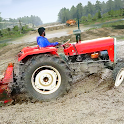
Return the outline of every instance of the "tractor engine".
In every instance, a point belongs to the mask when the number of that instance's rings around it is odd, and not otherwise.
[[[68,45],[69,46],[64,48],[64,52],[65,54],[71,69],[78,74],[80,73],[78,72],[84,73],[84,75],[87,74],[97,73],[102,70],[102,69],[106,67],[107,68],[112,69],[114,61],[115,63],[116,61],[116,53],[115,55],[116,47],[116,39],[108,37],[106,38],[101,38],[92,40],[84,41],[76,43],[72,43]]]
[[[88,54],[83,54],[79,55],[69,56],[68,59],[70,62],[81,62],[88,61],[86,62],[90,61],[94,61],[103,60],[103,61],[107,60],[105,61],[109,60],[108,52],[105,50],[106,51],[102,51]]]

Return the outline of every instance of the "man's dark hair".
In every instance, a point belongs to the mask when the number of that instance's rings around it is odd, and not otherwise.
[[[45,30],[45,28],[44,27],[40,27],[38,30],[39,35],[43,35],[42,34]]]

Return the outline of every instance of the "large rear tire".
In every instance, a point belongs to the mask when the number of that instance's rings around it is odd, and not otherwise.
[[[24,86],[26,93],[29,98],[34,99],[38,101],[48,101],[52,99],[54,99],[66,93],[67,89],[69,89],[69,77],[70,73],[69,69],[67,65],[61,58],[57,56],[47,55],[38,55],[40,56],[35,56],[26,62],[23,77],[22,76]]]

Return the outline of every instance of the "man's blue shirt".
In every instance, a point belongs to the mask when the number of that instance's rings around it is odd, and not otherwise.
[[[50,43],[47,38],[40,36],[38,36],[37,39],[37,43],[39,46],[40,47],[45,47],[54,46],[58,45],[58,42]]]

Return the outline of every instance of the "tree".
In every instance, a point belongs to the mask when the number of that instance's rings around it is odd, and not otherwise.
[[[13,30],[15,31],[19,31],[19,27],[18,26],[14,26]]]
[[[90,1],[88,1],[87,10],[87,15],[90,13],[92,16],[94,13],[94,7]]]
[[[114,10],[112,10],[107,13],[112,17],[114,16]]]
[[[98,18],[98,13],[96,13],[93,17],[93,21],[96,21]]]
[[[81,18],[83,14],[82,15],[83,11],[82,3],[79,3],[76,7],[77,18],[80,19]]]
[[[101,16],[104,18],[107,18],[111,16],[107,13],[105,13]]]
[[[96,5],[92,4],[89,0],[87,4],[88,5],[82,6],[82,3],[79,3],[76,7],[72,6],[69,12],[69,9],[63,8],[61,9],[58,15],[59,20],[64,23],[66,20],[70,18],[71,19],[78,18],[82,20],[81,18],[85,16],[89,18],[91,15],[93,18],[93,20],[95,20],[99,18],[102,18],[102,14],[103,15],[104,15],[103,17],[115,17],[119,15],[119,16],[124,15],[124,10],[121,8],[124,8],[124,0],[108,0],[105,4],[104,0],[102,3],[98,0],[97,0],[95,4]],[[114,10],[119,10],[122,9],[121,11],[116,11]],[[91,14],[90,16],[88,15]],[[118,14],[119,13],[121,14]]]
[[[38,26],[38,25],[44,24],[42,23],[41,19],[38,16],[31,15],[29,18],[28,16],[24,16],[24,17],[19,18],[16,20],[17,21],[17,20],[20,20],[21,22],[25,24],[29,24],[29,23],[32,23],[33,25]],[[15,20],[14,20],[15,21]]]
[[[102,12],[98,11],[98,19],[102,18],[101,13]]]
[[[97,12],[100,11],[101,11],[101,2],[97,0],[95,6],[95,8]]]
[[[88,22],[87,21],[87,17],[86,16],[82,16],[80,20],[82,23]]]
[[[0,13],[0,23],[2,21],[1,12]]]
[[[120,0],[114,0],[114,10],[118,10],[122,8],[123,7],[123,3],[124,1]]]
[[[87,16],[88,14],[87,15],[88,11],[88,6],[84,6],[83,11],[83,16]]]
[[[90,21],[92,20],[92,18],[91,14],[88,14],[88,19],[87,17],[88,21]]]
[[[70,13],[69,9],[66,9],[65,7],[61,9],[58,15],[59,19],[62,23],[65,23],[69,18],[70,20]]]
[[[105,2],[103,1],[101,4],[101,14],[103,14],[107,12],[107,6]]]
[[[107,4],[107,11],[110,11],[114,9],[114,2],[112,0],[108,0],[106,4]]]
[[[76,9],[76,7],[72,6],[70,10],[70,19],[72,19],[77,18]]]
[[[0,29],[4,28],[3,27],[3,24],[1,23],[0,24]],[[0,13],[0,22],[2,21],[1,12]]]

